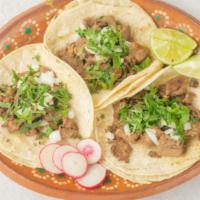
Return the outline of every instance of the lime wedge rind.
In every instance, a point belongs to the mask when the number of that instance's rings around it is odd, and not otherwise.
[[[151,39],[151,46],[153,53],[157,59],[158,59],[165,64],[170,65],[175,65],[183,62],[189,58],[192,54],[194,49],[197,47],[197,43],[191,38],[185,34],[173,29],[160,28],[152,32]]]

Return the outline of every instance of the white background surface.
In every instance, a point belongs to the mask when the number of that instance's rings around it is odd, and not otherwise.
[[[18,185],[11,180],[10,180],[2,174],[0,172],[0,199],[3,200],[50,200],[54,198],[46,197],[26,189]],[[146,199],[147,200],[200,200],[200,176],[176,188],[169,191]],[[17,14],[34,5],[41,2],[43,0],[0,0],[0,26],[2,26],[10,19]],[[200,20],[200,0],[165,0],[165,1],[185,10]],[[146,1],[148,0],[143,0]]]

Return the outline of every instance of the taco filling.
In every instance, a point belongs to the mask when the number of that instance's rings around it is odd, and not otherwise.
[[[84,28],[80,28],[76,30],[76,34],[73,42],[69,44],[63,49],[60,50],[55,54],[63,60],[71,65],[84,79],[87,83],[92,93],[96,93],[101,90],[106,89],[111,89],[127,77],[136,73],[148,67],[152,62],[149,49],[140,45],[141,44],[136,43],[132,37],[131,30],[130,26],[123,24],[118,21],[112,16],[101,16],[103,17],[95,18],[90,17],[84,19]]]
[[[113,155],[121,161],[129,162],[129,158],[134,149],[134,144],[139,143],[148,147],[150,157],[178,157],[184,154],[187,149],[187,144],[191,138],[200,137],[200,110],[198,110],[192,106],[194,100],[197,95],[191,91],[199,87],[199,82],[194,79],[190,79],[183,76],[178,76],[159,86],[160,87],[151,86],[147,89],[142,91],[135,96],[129,99],[122,100],[114,105],[114,120],[112,126],[109,127],[107,131],[107,139],[112,145],[111,150]]]
[[[34,69],[34,65],[30,65],[29,70],[23,73],[17,73],[13,70],[13,75],[12,84],[8,85],[4,85],[0,86],[0,111],[1,117],[4,122],[3,127],[7,128],[10,134],[20,133],[29,136],[48,137],[54,141],[51,142],[57,142],[68,137],[74,138],[78,136],[79,132],[78,127],[75,121],[74,113],[70,105],[71,95],[68,91],[66,87],[60,82],[53,71],[44,66],[38,66],[38,69]]]

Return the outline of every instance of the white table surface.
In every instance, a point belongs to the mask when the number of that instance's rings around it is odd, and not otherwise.
[[[26,189],[21,186],[16,184],[1,173],[0,174],[0,199],[3,200],[49,200],[54,199],[31,191]],[[200,199],[200,176],[188,182],[176,188],[158,195],[150,197],[145,200],[196,200]],[[41,2],[43,0],[0,0],[0,26],[2,26],[10,19],[14,16],[28,8]],[[200,20],[200,7],[199,0],[166,0],[164,1],[172,4],[185,10]]]

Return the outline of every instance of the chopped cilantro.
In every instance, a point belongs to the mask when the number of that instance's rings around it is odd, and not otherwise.
[[[121,62],[121,57],[127,56],[128,52],[128,46],[125,39],[124,38],[121,33],[113,28],[113,27],[108,26],[99,31],[96,30],[91,28],[79,29],[78,28],[77,33],[82,37],[88,38],[87,39],[87,48],[99,55],[103,56],[104,57],[110,57],[114,65],[114,67],[120,67],[122,63]]]
[[[49,126],[45,127],[45,128],[42,132],[41,134],[44,136],[48,136],[47,137],[53,132],[53,129]]]
[[[182,142],[185,138],[184,131],[184,125],[191,120],[190,117],[190,109],[186,106],[180,103],[178,99],[170,99],[162,98],[157,95],[157,89],[152,87],[151,90],[144,95],[143,99],[144,100],[139,102],[134,105],[129,104],[124,106],[120,111],[119,115],[121,120],[124,124],[128,124],[130,131],[134,134],[143,134],[145,129],[148,128],[155,126],[160,124],[162,118],[168,124],[166,125],[175,124],[176,128],[175,133],[180,139]]]
[[[93,65],[86,68],[88,76],[87,80],[89,87],[91,91],[91,92],[95,92],[99,90],[100,89],[111,89],[113,86],[116,80],[114,76],[111,72],[111,68],[108,67],[102,71],[99,66],[100,65]]]
[[[147,57],[143,62],[138,65],[135,65],[134,64],[133,69],[138,72],[148,67],[149,67],[152,62],[152,59],[149,57]]]
[[[0,102],[0,108],[10,108],[11,107],[11,103],[4,102]]]
[[[42,128],[43,131],[40,133],[44,136],[48,136],[53,131],[52,127],[48,126],[44,127],[42,124],[45,116],[51,117],[48,113],[49,111],[55,113],[55,116],[53,116],[55,123],[57,127],[62,123],[62,118],[67,117],[69,109],[69,103],[71,96],[68,91],[64,86],[64,85],[60,83],[55,85],[55,87],[50,87],[49,85],[43,84],[38,82],[37,79],[40,74],[40,71],[35,71],[30,67],[28,72],[22,76],[18,76],[14,70],[12,77],[13,82],[11,86],[6,86],[1,90],[3,91],[1,95],[5,95],[8,88],[11,87],[15,89],[16,91],[15,97],[13,102],[8,103],[4,102],[0,102],[0,108],[9,108],[2,116],[7,119],[11,116],[13,116],[17,123],[20,127],[20,132],[24,134],[28,132],[29,130],[38,128]],[[46,100],[50,98],[48,97],[52,98],[50,103]],[[38,55],[34,58],[39,60]]]

